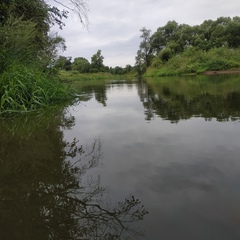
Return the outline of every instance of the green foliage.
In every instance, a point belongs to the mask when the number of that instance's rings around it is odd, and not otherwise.
[[[48,106],[52,104],[55,104],[70,98],[70,89],[62,84],[61,84],[56,80],[49,80],[46,74],[32,67],[27,67],[23,65],[19,64],[14,64],[0,76],[0,114],[12,112],[16,112],[29,111],[35,110],[40,107]]]
[[[173,56],[167,63],[163,63],[160,57],[154,59],[151,69],[150,67],[145,74],[145,76],[165,76],[170,75],[191,74],[198,74],[203,73],[210,70],[232,70],[240,68],[240,49],[216,48],[212,49],[208,51],[199,50],[192,47],[188,47],[182,54]]]
[[[166,62],[171,58],[172,54],[172,50],[169,48],[165,48],[161,50],[158,55],[160,59],[164,62]]]
[[[49,34],[50,26],[56,22],[57,18],[61,17],[63,13],[53,13],[46,2],[41,0],[5,0],[0,3],[0,93],[0,113],[26,111],[34,110],[42,106],[51,105],[71,97],[69,89],[57,82],[50,79],[49,73],[53,73],[50,68],[59,49],[65,49],[64,39],[55,34]]]
[[[141,29],[140,30],[142,34],[140,35],[141,41],[139,46],[139,50],[137,51],[137,55],[135,58],[135,67],[139,75],[143,74],[146,70],[148,66],[149,67],[153,56],[152,55],[152,49],[150,39],[151,34],[151,30],[149,30],[144,27]]]
[[[37,33],[35,27],[35,23],[28,21],[23,21],[20,17],[19,19],[9,18],[5,25],[0,25],[0,74],[7,68],[11,65],[16,62],[22,62],[29,63],[35,60],[37,54],[35,46],[35,40]]]
[[[95,70],[97,71],[101,71],[103,68],[104,67],[103,62],[104,57],[102,55],[101,50],[98,50],[96,54],[94,54],[91,58],[91,69],[97,69]],[[92,70],[91,72],[95,72],[96,71]]]
[[[55,62],[54,65],[55,68],[62,70],[71,70],[71,57],[69,57],[59,56]]]
[[[90,68],[91,66],[89,62],[86,58],[80,57],[76,58],[75,58],[72,64],[72,70],[76,70],[81,73],[86,73],[90,71]]]
[[[217,47],[222,47],[227,46],[231,48],[238,48],[240,45],[240,17],[228,18],[221,17],[216,20],[206,20],[201,24],[197,26],[190,26],[186,24],[179,24],[174,21],[169,21],[164,27],[159,27],[155,33],[151,37],[151,46],[152,50],[156,53],[160,52],[163,48],[169,47],[176,54],[183,52],[185,48],[191,46],[203,50],[208,50]]]
[[[169,21],[165,26],[157,28],[157,31],[150,36],[150,44],[149,48],[154,55],[154,58],[151,62],[151,67],[145,75],[157,74],[152,68],[158,68],[157,75],[170,75],[200,73],[209,70],[228,70],[240,68],[239,50],[240,44],[240,17],[221,17],[216,20],[205,20],[202,24],[195,26],[190,26],[186,24],[179,24],[174,21]],[[141,52],[141,45],[135,59],[144,59],[144,53]],[[145,60],[141,65],[143,69],[142,74],[147,66],[146,67]],[[140,74],[142,69],[139,70]]]

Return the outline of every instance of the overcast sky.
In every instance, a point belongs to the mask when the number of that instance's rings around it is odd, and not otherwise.
[[[66,25],[62,31],[55,28],[52,30],[58,30],[59,34],[66,39],[67,50],[60,55],[75,57],[84,57],[91,61],[91,56],[96,53],[98,49],[102,50],[102,54],[104,57],[104,65],[113,67],[118,66],[124,67],[128,64],[134,65],[136,53],[139,47],[140,39],[140,28],[145,27],[154,33],[158,27],[164,26],[168,21],[173,20],[179,23],[185,23],[191,25],[199,25],[205,20],[211,19],[214,20],[221,16],[228,17],[240,16],[240,0],[87,0],[89,9],[88,16],[90,24],[88,30],[83,28],[77,17],[71,14],[66,21]],[[62,0],[63,3],[67,3],[69,0]]]

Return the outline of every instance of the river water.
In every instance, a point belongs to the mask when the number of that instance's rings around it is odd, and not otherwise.
[[[1,211],[0,230],[0,239],[29,239],[34,235],[36,239],[72,239],[70,232],[75,231],[69,227],[76,223],[69,221],[77,210],[81,213],[77,224],[82,223],[85,215],[81,215],[85,210],[76,207],[68,211],[74,203],[65,200],[69,193],[78,195],[78,199],[107,206],[113,206],[127,198],[139,199],[147,212],[142,221],[131,223],[138,230],[145,234],[135,239],[193,240],[236,240],[240,238],[240,75],[233,76],[207,76],[149,79],[134,81],[105,81],[99,80],[78,83],[76,87],[81,100],[67,106],[63,106],[50,112],[1,121],[1,146],[0,157],[1,163],[0,177]],[[112,218],[102,219],[93,221],[105,229],[111,227]],[[80,174],[76,175],[77,170],[71,170],[80,159],[86,161],[80,167]],[[87,239],[107,239],[105,234],[89,235]],[[93,215],[99,210],[92,209]],[[120,239],[112,236],[108,239]],[[77,182],[77,187],[71,186]],[[84,223],[90,225],[87,219]]]

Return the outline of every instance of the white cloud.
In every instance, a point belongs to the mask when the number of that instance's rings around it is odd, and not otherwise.
[[[75,15],[66,20],[66,27],[58,33],[66,39],[67,51],[62,55],[76,57],[86,57],[89,61],[99,48],[104,56],[104,64],[110,66],[124,66],[127,64],[134,64],[136,52],[138,49],[139,43],[140,29],[144,26],[154,32],[157,28],[165,25],[170,20],[174,20],[180,23],[185,23],[191,25],[201,24],[204,20],[211,19],[215,20],[219,17],[236,16],[240,13],[240,0],[186,0],[184,1],[176,0],[89,0],[89,19],[90,23],[89,30],[84,29]]]

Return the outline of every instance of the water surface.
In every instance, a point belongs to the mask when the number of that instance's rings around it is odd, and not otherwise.
[[[46,123],[41,124],[37,130],[30,128],[31,124],[2,123],[2,144],[1,159],[12,159],[13,164],[17,154],[19,159],[25,160],[28,155],[39,160],[51,158],[62,159],[65,151],[64,158],[71,164],[80,157],[73,152],[66,154],[67,150],[71,149],[71,143],[75,146],[83,145],[87,148],[91,148],[91,143],[97,141],[101,146],[101,159],[93,167],[89,167],[87,180],[91,176],[107,190],[107,197],[103,200],[113,205],[127,197],[133,196],[140,200],[149,213],[135,227],[145,232],[145,236],[136,239],[162,239],[166,240],[181,239],[210,240],[214,239],[223,240],[236,240],[240,238],[240,162],[239,158],[240,148],[240,83],[239,76],[203,76],[197,77],[149,79],[138,81],[94,81],[82,82],[77,85],[78,92],[81,96],[81,101],[75,104],[62,109],[60,115],[44,117]],[[33,171],[36,166],[27,169],[28,164],[22,164],[24,183],[35,175],[36,183],[44,182],[48,185],[50,181]],[[12,180],[6,172],[12,173],[5,165],[5,172],[1,173],[7,187],[11,185]],[[57,167],[48,163],[47,159],[44,163],[47,169]],[[39,123],[38,119],[32,119],[35,123]],[[24,174],[32,170],[30,175]],[[17,125],[18,131],[13,130]],[[52,156],[52,149],[56,150]],[[88,157],[86,163],[92,159]],[[18,148],[22,150],[17,152]]]

